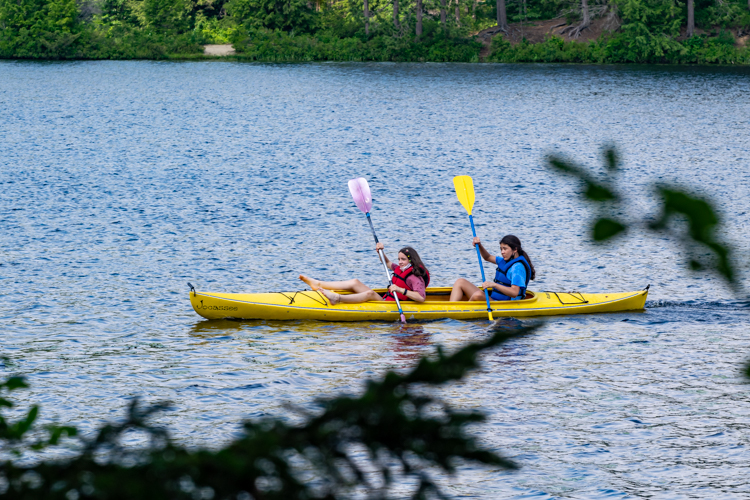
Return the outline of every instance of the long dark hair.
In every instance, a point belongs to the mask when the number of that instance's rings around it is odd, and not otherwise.
[[[416,250],[409,246],[407,246],[398,251],[399,253],[403,253],[409,260],[413,267],[413,274],[424,279],[427,273],[427,269]]]
[[[531,280],[535,279],[535,269],[528,254],[523,250],[519,238],[513,235],[506,235],[501,239],[500,244],[504,244],[510,247],[513,251],[517,251],[519,256],[523,256],[528,263],[531,270]]]

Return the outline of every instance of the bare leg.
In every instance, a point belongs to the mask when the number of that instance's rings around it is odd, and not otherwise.
[[[361,303],[369,301],[380,301],[384,300],[381,296],[372,290],[357,279],[342,281],[336,281],[328,282],[316,280],[300,274],[300,279],[306,283],[314,290],[318,290],[334,305],[341,303]],[[349,291],[354,293],[347,295],[342,295],[329,291],[336,290]]]
[[[320,282],[317,280],[308,277],[303,275],[299,275],[299,279],[306,283],[312,290],[316,290],[321,287],[320,286]]]
[[[380,301],[384,300],[381,296],[372,290],[368,289],[368,291],[344,295],[339,294],[324,288],[319,288],[318,291],[328,298],[332,305],[335,305],[339,303],[349,303],[353,304],[371,301]]]
[[[357,279],[342,281],[333,281],[329,282],[316,280],[300,274],[299,279],[306,283],[311,289],[316,290],[320,288],[331,290],[342,290],[357,293],[370,291],[371,289]]]
[[[339,302],[344,303],[351,303],[353,304],[366,302],[371,301],[380,301],[384,300],[380,295],[372,290],[368,290],[370,291],[357,293],[346,295],[339,295]],[[324,290],[323,292],[326,296],[333,292],[328,292]],[[338,295],[337,293],[332,295]]]
[[[474,300],[480,300],[483,295],[483,291],[479,288],[467,280],[462,278],[460,278],[454,283],[449,300],[451,301]],[[480,298],[474,298],[478,296]]]

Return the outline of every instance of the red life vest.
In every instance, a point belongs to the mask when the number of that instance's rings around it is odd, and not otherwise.
[[[396,266],[394,270],[394,274],[391,282],[398,287],[406,289],[408,291],[414,291],[406,284],[406,279],[414,273],[412,265],[403,272],[400,267]],[[424,281],[426,290],[430,280],[430,275],[428,270],[423,267],[422,269],[426,272],[425,276],[420,278]],[[400,301],[407,301],[412,299],[399,292],[394,292]],[[387,292],[384,296],[385,301],[395,301],[392,292]]]

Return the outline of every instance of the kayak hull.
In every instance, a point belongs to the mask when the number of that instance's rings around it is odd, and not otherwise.
[[[399,321],[399,314],[395,302],[375,301],[358,304],[338,304],[334,306],[318,292],[310,291],[249,294],[221,293],[190,291],[190,301],[196,313],[207,319],[307,320],[334,321]],[[633,292],[592,294],[573,292],[527,292],[527,298],[516,301],[491,301],[493,317],[524,317],[635,311],[644,309],[648,289]],[[401,302],[407,321],[431,320],[447,318],[465,320],[488,318],[486,301],[467,301],[453,302],[447,301],[451,288],[428,288],[425,303]],[[386,290],[374,290],[381,294]]]

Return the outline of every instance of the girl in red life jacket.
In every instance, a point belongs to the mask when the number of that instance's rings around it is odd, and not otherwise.
[[[402,301],[412,300],[420,303],[425,301],[426,293],[426,287],[429,282],[429,272],[416,251],[411,247],[403,247],[398,254],[398,263],[393,263],[386,257],[386,265],[394,271],[393,282],[385,296],[381,296],[357,279],[329,282],[316,280],[303,275],[298,276],[312,289],[321,292],[334,305],[341,303],[360,303],[370,301],[394,300],[394,294]],[[348,291],[352,294],[341,295],[330,290]],[[376,243],[376,251],[384,249],[383,243]]]

